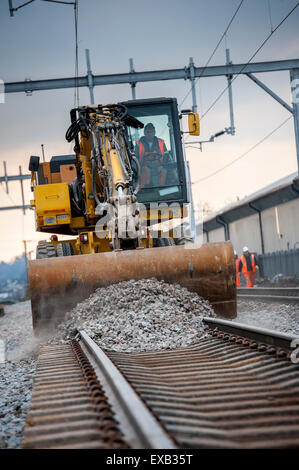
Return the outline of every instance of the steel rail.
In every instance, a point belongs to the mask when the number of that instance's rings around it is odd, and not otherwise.
[[[126,433],[128,430],[128,423],[135,429],[134,448],[139,448],[136,445],[136,439],[139,440],[142,448],[157,449],[177,449],[176,445],[164,428],[150,411],[133,388],[101,348],[83,331],[79,331],[80,345],[90,361],[96,363],[102,373],[106,377],[108,384],[108,391],[113,393],[113,398],[109,392],[109,401],[113,403],[121,427],[123,426]],[[103,384],[103,376],[97,377]],[[127,422],[122,421],[125,416]],[[126,434],[126,441],[129,439]],[[98,373],[97,369],[95,368],[96,373]],[[119,410],[121,414],[119,417]]]
[[[70,344],[58,345],[45,345],[41,347],[35,377],[30,409],[27,415],[22,448],[38,449],[45,448],[73,448],[125,449],[129,446],[119,428],[113,412],[101,385],[97,379],[94,370],[77,342],[72,340]]]
[[[298,339],[298,336],[290,335],[285,333],[253,326],[245,325],[237,322],[211,318],[207,317],[203,318],[203,322],[213,329],[217,329],[228,333],[241,336],[247,338],[252,339],[259,342],[264,343],[289,350],[292,350],[291,344],[294,339]]]
[[[106,352],[145,401],[158,416],[168,431],[173,434],[180,448],[236,448],[240,449],[277,448],[299,448],[299,371],[298,364],[293,363],[284,348],[262,344],[255,340],[244,338],[244,331],[249,329],[242,326],[243,337],[214,329],[214,321],[211,328],[195,343],[187,347],[170,350],[160,350],[131,353],[121,352]],[[286,335],[274,333],[285,346]],[[264,329],[268,334],[274,334]]]
[[[299,287],[256,287],[252,288],[238,287],[237,290],[237,298],[240,300],[248,300],[269,302],[282,303],[294,304],[299,303]]]

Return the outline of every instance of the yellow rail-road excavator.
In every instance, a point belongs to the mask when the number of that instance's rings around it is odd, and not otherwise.
[[[31,295],[33,326],[37,333],[62,320],[66,312],[86,297],[97,287],[131,279],[142,279],[154,277],[167,282],[179,284],[209,300],[218,315],[229,318],[236,317],[236,302],[235,269],[233,248],[230,242],[204,244],[200,246],[191,243],[190,237],[182,232],[188,207],[189,189],[187,183],[177,103],[175,98],[134,100],[110,105],[83,106],[71,110],[71,124],[66,133],[66,140],[74,143],[74,155],[53,156],[50,162],[40,162],[38,157],[32,156],[30,160],[31,182],[34,197],[30,204],[35,208],[36,231],[52,234],[48,242],[38,242],[36,260],[28,261],[28,273]],[[198,135],[198,116],[189,112],[189,133]],[[58,239],[60,234],[73,236],[69,239]],[[169,229],[166,234],[162,224],[169,223]]]

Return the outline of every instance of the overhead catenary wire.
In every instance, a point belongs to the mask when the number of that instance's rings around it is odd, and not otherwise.
[[[200,150],[200,147],[198,146],[193,145],[189,145],[185,148],[193,148],[199,150]]]
[[[267,1],[268,9],[269,18],[271,30],[271,32],[273,31],[273,27],[272,18],[271,9],[270,0],[265,0]]]
[[[215,105],[223,95],[229,87],[231,87],[233,82],[235,81],[246,68],[253,59],[264,46],[272,36],[286,20],[295,10],[299,5],[299,2],[298,2],[281,21],[271,32],[265,39],[254,53],[247,62],[236,75],[232,78],[230,82],[218,96],[210,106],[203,114],[201,118],[202,119],[204,118]]]
[[[13,8],[12,4],[12,0],[9,0],[9,8],[11,16],[15,16],[13,14],[14,11],[17,11],[22,8],[36,1],[34,0],[29,0],[22,4],[17,7]],[[40,0],[42,1],[50,3],[64,4],[68,5],[72,5],[75,3],[72,1],[54,0]]]
[[[74,107],[79,106],[79,93],[78,78],[79,74],[78,67],[78,0],[75,0],[74,7],[74,12],[75,32],[75,79],[74,100]]]
[[[69,5],[73,5],[74,7],[74,17],[75,39],[75,78],[74,99],[74,107],[79,106],[79,92],[78,79],[79,75],[78,64],[78,0],[71,1],[53,0],[42,0],[44,1],[52,3],[64,4]]]
[[[74,6],[74,14],[75,36],[75,77],[74,100],[74,107],[79,106],[79,93],[78,78],[79,74],[78,67],[78,0],[71,1],[55,0],[40,0],[45,2],[65,5],[69,5]],[[9,2],[9,9],[12,17],[13,16],[13,12],[34,2],[36,0],[30,0],[19,6],[16,8],[12,8],[12,2]]]
[[[52,3],[65,4],[72,5],[75,3],[70,1],[54,0],[41,0],[44,1]]]
[[[206,69],[217,50],[223,39],[226,35],[238,12],[242,5],[244,1],[245,0],[241,0],[238,6],[228,24],[225,30],[222,35],[213,51],[204,67],[203,67],[202,71],[200,75],[196,80],[194,84],[195,87],[196,85]],[[180,109],[182,105],[185,101],[189,95],[191,93],[192,89],[190,89],[181,102],[179,106]]]
[[[292,117],[293,116],[290,116],[285,120],[278,126],[265,136],[259,141],[245,152],[221,168],[210,174],[198,180],[191,183],[192,185],[197,184],[210,178],[214,176],[227,168],[231,166],[246,156],[271,136],[289,121]]]

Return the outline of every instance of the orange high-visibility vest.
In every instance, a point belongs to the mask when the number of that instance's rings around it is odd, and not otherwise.
[[[246,259],[244,255],[242,255],[240,259],[241,259],[242,263],[242,270],[244,274],[248,274],[246,273],[248,272]],[[252,270],[252,272],[256,273],[256,266],[254,260],[254,254],[249,255],[251,256]]]
[[[240,258],[236,258],[238,259],[235,259],[236,273],[236,286],[239,287],[241,286],[241,282],[239,270],[239,266]]]
[[[138,155],[140,159],[141,163],[142,161],[147,159],[152,161],[154,160],[158,160],[162,163],[162,157],[158,155],[156,150],[156,149],[150,152],[145,152],[145,147],[142,141],[138,140],[137,142],[136,140],[136,144],[139,148]],[[160,152],[163,157],[164,154],[164,142],[162,139],[158,138],[157,137]],[[148,155],[153,153],[157,154],[157,158],[152,155]]]

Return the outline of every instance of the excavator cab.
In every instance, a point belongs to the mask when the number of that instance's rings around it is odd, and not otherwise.
[[[134,128],[127,125],[128,139],[129,145],[139,162],[140,168],[140,186],[137,194],[137,198],[139,202],[147,205],[151,202],[156,202],[179,203],[181,206],[187,203],[187,194],[185,170],[182,148],[180,127],[177,108],[177,102],[175,98],[158,98],[156,99],[149,99],[129,101],[123,103],[127,108],[129,114],[144,124],[144,128]]]

